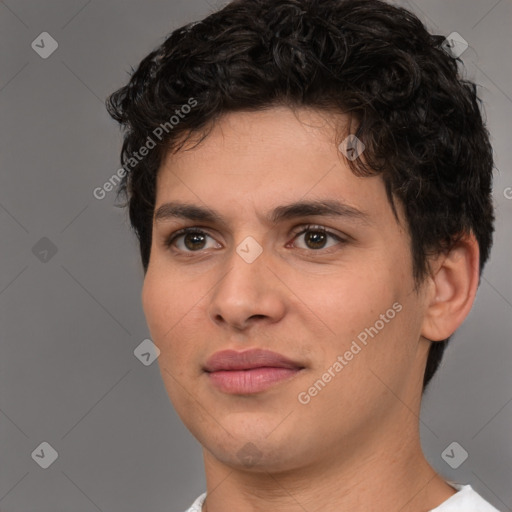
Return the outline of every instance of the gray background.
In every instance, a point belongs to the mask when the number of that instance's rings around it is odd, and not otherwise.
[[[126,82],[129,71],[173,29],[207,14],[216,7],[202,0],[105,0],[0,1],[0,152],[1,158],[0,207],[1,265],[0,269],[1,373],[0,406],[0,509],[5,512],[70,510],[74,512],[141,511],[180,512],[205,488],[200,447],[182,425],[167,398],[156,363],[146,367],[133,355],[136,345],[149,336],[139,300],[143,274],[125,211],[114,207],[114,192],[100,202],[91,194],[119,169],[120,133],[102,105],[107,95]],[[470,44],[463,56],[468,76],[480,83],[496,157],[495,197],[497,212],[495,243],[473,311],[450,345],[443,364],[424,401],[421,421],[422,444],[432,465],[448,479],[470,484],[501,511],[512,510],[512,388],[511,355],[512,303],[511,240],[512,194],[510,135],[512,126],[511,0],[428,0],[415,3],[401,1],[438,33],[459,32]],[[40,57],[30,45],[44,30],[57,40],[59,47],[47,60]],[[48,469],[42,469],[30,455],[44,440],[54,447],[59,457]],[[470,454],[458,469],[451,469],[440,454],[455,440]],[[48,242],[46,236],[58,251],[53,256]]]

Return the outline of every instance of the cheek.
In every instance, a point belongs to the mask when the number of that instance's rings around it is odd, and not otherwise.
[[[314,294],[310,294],[309,308],[317,314],[329,328],[323,348],[322,363],[335,362],[337,356],[352,351],[348,356],[351,368],[349,373],[363,371],[363,367],[370,367],[376,370],[382,368],[387,373],[412,357],[419,326],[417,304],[411,291],[412,280],[398,271],[395,265],[374,261],[365,263],[360,269],[344,272],[336,279],[324,277],[317,281]],[[315,349],[318,353],[318,344]]]
[[[344,275],[337,278],[326,278],[322,285],[320,281],[316,281],[317,290],[314,295],[310,295],[311,303],[310,307],[320,316],[335,334],[344,339],[351,338],[373,324],[379,319],[379,315],[385,313],[397,299],[399,295],[384,275],[374,279],[370,274],[358,275],[354,273],[350,276]]]
[[[187,342],[187,338],[193,338],[195,328],[194,315],[197,315],[197,308],[201,297],[196,297],[190,284],[169,273],[164,274],[148,270],[144,281],[142,293],[142,302],[147,324],[154,342],[161,351],[160,362],[175,367],[179,367],[180,362],[186,359],[188,354],[192,352],[193,344]]]
[[[194,371],[200,372],[200,364],[194,365],[194,361],[200,361],[201,355],[197,345],[201,323],[198,317],[201,304],[201,295],[194,294],[194,288],[190,286],[190,281],[185,282],[182,278],[172,275],[168,272],[164,274],[148,270],[144,282],[142,293],[142,301],[147,324],[153,341],[160,351],[158,362],[162,379],[168,395],[177,412],[186,425],[190,424],[189,417],[195,417],[205,421],[209,419],[201,417],[204,413],[190,394],[182,391],[191,387],[190,380],[196,377]],[[202,286],[198,290],[205,290]]]

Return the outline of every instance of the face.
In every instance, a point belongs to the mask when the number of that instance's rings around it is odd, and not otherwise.
[[[161,351],[158,361],[165,387],[180,418],[213,459],[233,467],[251,467],[252,471],[281,470],[310,466],[355,452],[358,446],[386,442],[403,434],[403,421],[418,420],[403,403],[419,405],[427,346],[421,334],[426,298],[414,290],[410,241],[402,210],[398,204],[399,222],[392,213],[381,177],[356,177],[349,169],[336,143],[334,123],[343,123],[343,118],[334,119],[308,109],[294,112],[284,107],[255,113],[232,113],[222,118],[205,140],[195,147],[168,155],[159,170],[150,262],[143,286],[143,307],[153,341]],[[255,348],[275,353],[257,353]]]

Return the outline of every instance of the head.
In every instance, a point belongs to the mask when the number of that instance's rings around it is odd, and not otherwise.
[[[216,350],[257,345],[296,357],[317,380],[327,371],[329,384],[300,414],[313,418],[338,400],[342,389],[351,394],[340,401],[349,409],[354,397],[382,404],[383,382],[361,387],[361,382],[384,380],[392,390],[414,385],[423,392],[437,369],[449,338],[467,314],[492,242],[494,216],[491,195],[493,163],[489,137],[480,112],[476,86],[461,77],[457,61],[442,49],[443,36],[431,35],[413,13],[377,0],[236,0],[200,22],[178,29],[140,63],[127,85],[109,97],[108,111],[125,129],[121,160],[127,173],[118,192],[126,197],[131,223],[138,238],[145,276],[143,303],[152,337],[162,351],[160,362],[168,391],[184,421],[202,442],[206,433],[197,426],[197,418],[206,416],[196,400],[229,410],[237,431],[255,427],[244,415],[254,404],[216,394],[202,385],[201,364]],[[326,233],[311,230],[314,237],[294,250],[287,244],[298,219],[288,216],[273,224],[269,218],[278,206],[305,201],[338,200],[349,207],[341,217],[329,217],[330,224],[302,208],[303,225],[326,226],[335,236],[322,256],[315,256],[311,239],[326,241]],[[310,380],[269,395],[269,410],[276,412]],[[340,150],[349,135],[356,137],[364,151],[353,160]],[[249,250],[261,252],[250,264],[235,250],[251,236]],[[159,208],[169,202],[201,206],[203,211],[174,208],[172,218]],[[201,225],[203,232],[171,239],[170,234],[183,227]],[[332,368],[337,355],[351,351],[355,359],[341,369]],[[455,305],[445,305],[456,291],[467,297]],[[374,419],[388,415],[385,405],[376,406]],[[468,262],[464,270],[451,272],[462,259]],[[205,209],[218,214],[216,218],[205,216]]]

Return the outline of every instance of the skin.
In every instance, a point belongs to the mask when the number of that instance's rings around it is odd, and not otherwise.
[[[430,341],[444,339],[455,331],[471,309],[478,282],[478,248],[473,236],[466,236],[451,252],[431,259],[432,272],[419,289],[414,286],[409,235],[402,208],[398,203],[399,223],[393,215],[381,177],[355,177],[337,147],[335,126],[348,128],[348,120],[304,108],[294,112],[283,106],[264,111],[231,113],[221,118],[203,142],[166,155],[158,174],[155,211],[166,202],[178,201],[214,209],[224,220],[221,224],[176,218],[154,221],[150,262],[143,285],[142,302],[153,341],[161,351],[159,365],[166,390],[179,416],[203,447],[208,497],[204,509],[209,512],[254,511],[426,511],[435,508],[456,492],[431,467],[422,453],[419,436],[419,418],[423,375]],[[213,387],[202,369],[208,357],[221,349],[268,348],[302,364],[306,368],[290,379],[254,395],[229,395]],[[337,199],[367,214],[367,221],[346,217],[309,216],[282,221],[274,225],[264,219],[268,211],[296,200]],[[307,405],[298,402],[298,394],[308,390],[349,347],[358,334],[374,324],[396,302],[403,307]],[[309,224],[323,227],[346,241],[342,242],[328,236],[318,248],[308,238],[308,233],[296,236]],[[249,264],[235,250],[248,235],[255,239],[264,252]],[[177,229],[198,226],[208,235],[200,245],[192,236],[179,238],[169,247],[164,243]],[[239,454],[255,450],[250,463]]]

